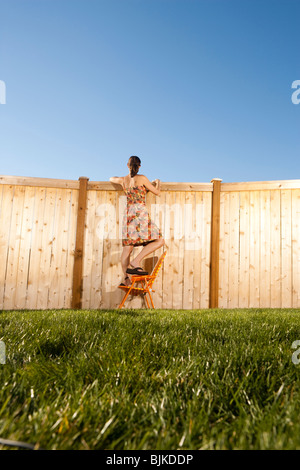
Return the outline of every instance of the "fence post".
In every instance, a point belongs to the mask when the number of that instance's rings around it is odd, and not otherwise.
[[[84,245],[84,239],[85,221],[87,201],[87,186],[89,178],[85,177],[79,177],[79,193],[78,204],[77,219],[76,238],[74,260],[73,276],[72,297],[72,303],[71,307],[74,309],[80,309],[82,306],[83,263]]]
[[[220,197],[221,185],[222,179],[215,178],[210,181],[213,183],[212,204],[212,211],[211,234],[211,242],[210,265],[210,289],[209,308],[218,308],[219,275],[219,246],[220,224]]]

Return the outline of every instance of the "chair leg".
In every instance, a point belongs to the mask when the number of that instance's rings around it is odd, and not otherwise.
[[[147,297],[147,290],[145,288],[144,281],[141,281],[144,291],[144,297],[146,301],[148,309],[150,309],[150,305]]]
[[[145,278],[146,288],[147,289],[145,289],[149,296],[153,310],[155,308],[154,305],[150,291],[148,283],[146,279]],[[148,301],[147,302],[149,309],[150,307]]]
[[[146,301],[148,309],[150,309],[150,306],[147,296],[146,292],[144,297]]]
[[[134,278],[133,277],[133,281],[130,287],[123,298],[123,299],[120,304],[118,308],[121,309],[123,306],[131,291],[135,282]]]

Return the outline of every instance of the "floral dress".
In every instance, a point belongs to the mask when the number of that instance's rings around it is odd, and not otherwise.
[[[146,189],[144,185],[136,186],[130,188],[124,189],[127,199],[127,203],[125,213],[123,220],[122,233],[122,246],[132,246],[145,245],[162,237],[161,231],[151,219],[148,212],[145,201],[146,195]]]

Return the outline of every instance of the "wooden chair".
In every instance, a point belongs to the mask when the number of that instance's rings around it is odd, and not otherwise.
[[[132,278],[132,284],[129,286],[119,286],[125,293],[123,299],[118,308],[121,309],[124,305],[125,302],[129,295],[144,295],[148,308],[150,308],[149,300],[153,309],[155,308],[151,294],[151,292],[156,292],[151,288],[157,276],[166,255],[166,251],[164,251],[160,258],[159,258],[152,271],[151,274],[145,275],[132,275],[131,280]],[[136,286],[140,282],[141,287]],[[147,293],[149,297],[148,301]]]

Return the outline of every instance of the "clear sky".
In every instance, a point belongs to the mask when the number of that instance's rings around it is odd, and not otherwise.
[[[6,84],[6,103],[0,105],[0,174],[70,179],[87,176],[93,181],[104,181],[127,173],[126,163],[130,155],[138,155],[142,161],[141,171],[151,179],[159,178],[163,181],[194,182],[208,182],[216,176],[225,182],[300,179],[300,106],[292,103],[292,82],[300,79],[299,45],[300,41],[300,0],[0,0],[0,80]]]

